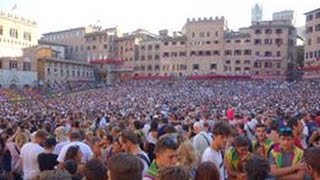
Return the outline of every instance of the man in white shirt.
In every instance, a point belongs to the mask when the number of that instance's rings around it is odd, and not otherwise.
[[[34,134],[34,138],[32,142],[27,143],[21,148],[20,157],[22,162],[23,172],[24,174],[23,179],[26,180],[31,180],[38,176],[40,172],[38,161],[38,156],[39,154],[45,152],[44,148],[39,145],[42,144],[46,141],[48,134],[46,131],[40,130]]]
[[[209,161],[214,163],[219,170],[220,174],[220,180],[224,180],[226,177],[225,167],[224,164],[223,151],[227,143],[228,139],[231,134],[231,128],[229,124],[225,122],[219,122],[213,127],[212,131],[214,138],[211,144],[204,152],[202,156],[202,160],[200,161],[204,162]]]
[[[74,131],[70,133],[70,135],[69,140],[70,138],[70,143],[63,146],[58,156],[57,160],[59,163],[63,163],[64,161],[65,155],[67,151],[70,146],[79,146],[81,151],[83,155],[81,162],[82,160],[82,163],[86,163],[87,162],[93,157],[93,153],[90,147],[86,144],[82,142],[81,141],[81,135],[78,131]]]
[[[203,124],[200,122],[196,122],[193,127],[194,128],[194,132],[197,134],[193,139],[193,145],[194,147],[197,151],[200,156],[202,156],[203,153],[207,147],[209,147],[212,140],[212,139],[209,134],[205,131],[204,130]]]

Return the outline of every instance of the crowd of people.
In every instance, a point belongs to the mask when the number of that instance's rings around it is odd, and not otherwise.
[[[96,89],[94,85],[77,87],[92,87],[82,92],[73,87],[74,93],[66,93],[49,99],[44,96],[27,101],[1,102],[0,107],[0,179],[23,179],[27,180],[42,179],[133,180],[236,180],[293,179],[320,179],[320,173],[320,103],[320,81],[305,81],[289,83],[285,81],[239,80],[200,81],[196,80],[144,80],[120,82],[106,87]]]

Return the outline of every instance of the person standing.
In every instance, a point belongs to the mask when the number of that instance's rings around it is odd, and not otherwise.
[[[31,180],[39,175],[40,172],[38,160],[38,155],[44,152],[45,151],[43,147],[40,146],[46,141],[48,135],[47,131],[39,130],[34,134],[34,138],[32,142],[27,143],[23,146],[21,150],[20,157],[22,162],[23,172],[24,174],[23,179],[26,180]]]

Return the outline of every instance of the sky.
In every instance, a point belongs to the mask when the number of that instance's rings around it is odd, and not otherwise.
[[[38,22],[40,34],[45,33],[96,24],[106,28],[117,26],[123,34],[140,28],[148,30],[153,33],[158,34],[158,30],[167,29],[170,31],[180,31],[188,18],[210,17],[223,16],[227,19],[229,28],[233,30],[243,27],[249,26],[251,21],[251,9],[257,2],[263,6],[263,20],[271,20],[273,12],[284,10],[295,10],[297,17],[297,26],[304,26],[305,20],[304,13],[315,9],[320,8],[320,0],[226,0],[0,0],[0,10],[7,12],[11,11],[13,6],[17,3],[17,7],[12,13],[30,18]]]

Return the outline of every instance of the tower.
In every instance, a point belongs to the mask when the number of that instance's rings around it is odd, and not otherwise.
[[[252,20],[250,21],[254,22],[257,22],[262,21],[263,11],[262,5],[259,5],[257,2],[253,8],[252,9],[252,13],[251,11]]]

